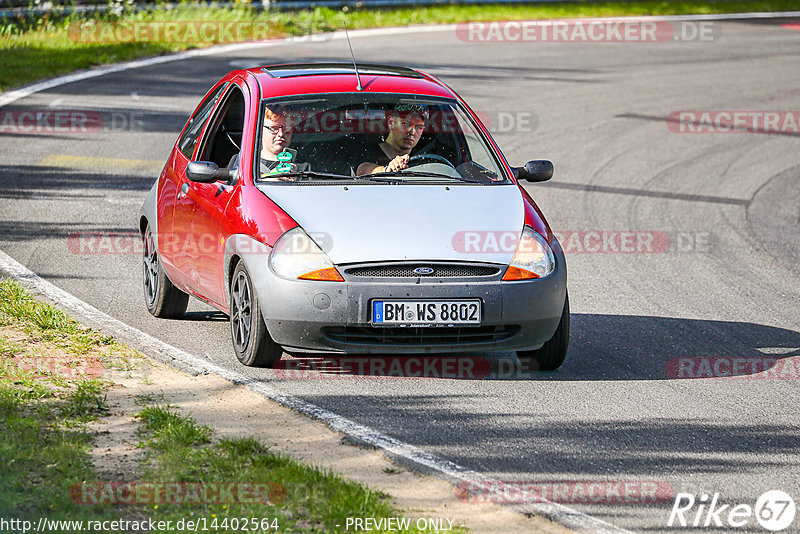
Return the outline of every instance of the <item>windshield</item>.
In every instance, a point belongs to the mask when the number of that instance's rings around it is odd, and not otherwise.
[[[340,182],[373,184],[438,183],[510,184],[486,139],[457,101],[410,95],[372,94],[327,94],[301,97],[263,100],[261,108],[261,131],[255,167],[258,181],[283,183]]]

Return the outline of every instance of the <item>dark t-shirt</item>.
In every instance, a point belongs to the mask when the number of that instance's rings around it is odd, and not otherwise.
[[[369,145],[365,148],[364,161],[362,162],[367,162],[375,164],[379,166],[386,166],[391,160],[385,153],[378,143],[373,145]]]

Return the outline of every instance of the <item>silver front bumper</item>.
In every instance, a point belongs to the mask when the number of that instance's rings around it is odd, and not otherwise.
[[[503,267],[497,276],[467,279],[461,278],[375,278],[346,276],[345,282],[330,282],[287,280],[277,276],[267,267],[264,254],[244,257],[260,301],[263,317],[274,341],[290,350],[350,353],[433,353],[478,352],[498,350],[536,349],[551,338],[561,317],[566,291],[566,265],[561,247],[554,241],[556,270],[544,279],[512,282],[502,282]],[[482,321],[480,327],[429,327],[425,328],[370,326],[372,299],[479,299],[482,304]]]

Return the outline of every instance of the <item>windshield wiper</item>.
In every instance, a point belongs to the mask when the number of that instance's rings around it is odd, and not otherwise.
[[[398,171],[384,172],[372,174],[371,176],[397,176],[426,177],[447,178],[445,179],[474,183],[486,183],[479,180],[474,180],[460,176],[456,177],[451,175],[447,175],[439,173],[400,170]]]
[[[286,172],[262,175],[260,180],[268,180],[272,178],[290,178],[305,177],[325,179],[345,179],[350,180],[355,178],[350,176],[331,173],[312,171],[297,171],[295,172]]]
[[[295,181],[293,180],[286,180],[290,178],[314,178],[324,180],[355,180],[370,181],[384,183],[396,182],[396,180],[391,181],[370,176],[351,176],[338,174],[313,171],[298,171],[294,172],[288,172],[265,175],[261,177],[260,182],[269,181],[267,182],[278,181]]]

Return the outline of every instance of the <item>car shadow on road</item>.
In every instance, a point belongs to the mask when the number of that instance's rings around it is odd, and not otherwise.
[[[644,316],[589,314],[573,314],[571,318],[571,336],[569,352],[564,364],[558,371],[551,373],[538,373],[538,379],[573,380],[659,380],[727,377],[800,378],[791,372],[800,372],[800,363],[793,357],[800,356],[800,332],[792,330],[747,322]]]
[[[333,356],[321,353],[307,354],[298,353],[280,361],[274,370],[278,379],[347,378],[366,377],[392,379],[401,378],[433,379],[574,381],[599,380],[672,380],[707,379],[800,379],[800,347],[800,332],[752,323],[644,316],[585,314],[572,314],[570,346],[565,363],[556,371],[539,371],[535,363],[522,362],[514,352],[392,355],[384,354]]]
[[[213,321],[215,322],[228,320],[228,316],[222,312],[217,310],[209,310],[205,311],[194,311],[185,313],[181,318],[181,320],[192,321]]]

